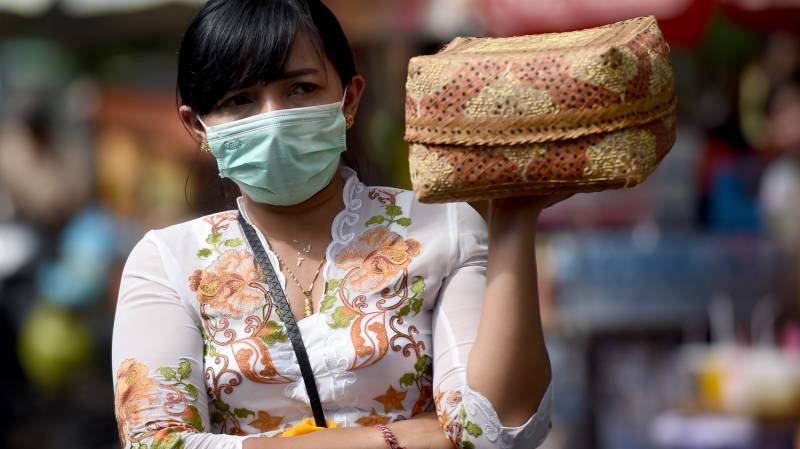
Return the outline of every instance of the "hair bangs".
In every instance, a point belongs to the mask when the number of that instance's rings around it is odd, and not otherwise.
[[[344,87],[356,72],[352,52],[339,23],[327,7],[318,0],[208,0],[187,29],[179,53],[177,85],[179,104],[189,105],[195,113],[202,115],[209,113],[228,92],[262,83],[266,84],[281,78],[285,71],[293,43],[299,33],[306,33],[320,60],[330,60]]]
[[[294,40],[298,32],[307,31],[315,47],[319,47],[319,40],[313,22],[309,20],[307,11],[299,10],[296,4],[281,2],[261,2],[254,0],[241,3],[221,1],[208,11],[209,16],[199,34],[200,38],[195,57],[202,62],[202,73],[197,74],[205,79],[205,92],[192,100],[199,114],[207,114],[226,93],[260,83],[267,83],[279,79],[284,72]],[[214,20],[214,15],[224,16],[226,20]]]

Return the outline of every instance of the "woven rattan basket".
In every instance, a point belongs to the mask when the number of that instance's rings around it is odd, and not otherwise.
[[[643,17],[582,31],[504,38],[457,38],[436,54],[411,58],[406,86],[406,140],[409,144],[409,161],[413,188],[421,202],[467,201],[534,194],[584,192],[634,186],[647,178],[674,143],[676,102],[667,46],[654,17]]]

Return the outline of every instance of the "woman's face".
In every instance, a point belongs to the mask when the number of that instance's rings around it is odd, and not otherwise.
[[[335,69],[322,51],[317,49],[305,33],[298,33],[290,50],[285,70],[280,78],[267,84],[258,84],[228,92],[220,99],[209,113],[201,117],[205,126],[213,126],[272,111],[326,104],[342,101],[345,93],[340,79]],[[344,98],[344,114],[355,114],[364,86],[364,81],[362,75],[356,75],[347,87],[347,98]],[[182,120],[193,132],[199,140],[205,138],[205,130],[189,107],[183,104],[179,111]]]

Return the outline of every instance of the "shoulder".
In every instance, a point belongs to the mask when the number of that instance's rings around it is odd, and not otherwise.
[[[448,253],[456,265],[471,254],[486,252],[488,240],[488,226],[482,216],[469,204],[465,202],[435,203],[421,203],[413,191],[399,188],[379,186],[364,186],[361,199],[368,202],[365,208],[362,204],[361,217],[366,227],[375,224],[386,225],[392,223],[391,228],[437,249],[438,257]]]
[[[408,217],[417,229],[422,226],[438,226],[440,231],[446,229],[441,226],[449,225],[454,233],[470,232],[475,233],[486,232],[487,226],[482,216],[469,204],[465,202],[431,203],[422,203],[416,197],[415,193],[411,190],[393,187],[379,186],[363,186],[364,190],[362,197],[368,201],[369,206],[365,208],[364,213],[373,213],[382,210]]]
[[[185,253],[195,254],[201,246],[210,244],[216,240],[221,240],[223,233],[236,223],[238,214],[235,210],[229,210],[199,217],[161,228],[153,229],[146,233],[133,249],[129,258],[139,257],[142,253],[149,254],[159,254],[162,259],[168,260]]]
[[[188,235],[199,232],[206,232],[211,229],[218,229],[222,228],[226,230],[233,223],[237,222],[238,212],[235,210],[228,210],[202,216],[161,228],[149,231],[155,236],[163,238],[169,238],[184,235]]]

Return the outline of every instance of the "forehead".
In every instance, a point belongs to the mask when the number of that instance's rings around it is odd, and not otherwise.
[[[334,68],[324,53],[324,49],[316,45],[306,32],[298,31],[293,41],[286,61],[285,68],[286,72],[292,71],[300,69],[313,68],[319,70],[321,75],[326,77],[330,81],[330,77],[336,76]]]

